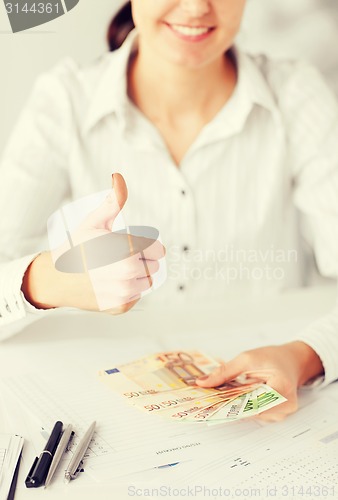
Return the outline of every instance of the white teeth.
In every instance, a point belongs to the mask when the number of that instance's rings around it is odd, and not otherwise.
[[[171,25],[171,28],[175,31],[181,34],[189,36],[199,36],[208,33],[210,29],[209,28],[201,27],[191,27],[179,25]]]

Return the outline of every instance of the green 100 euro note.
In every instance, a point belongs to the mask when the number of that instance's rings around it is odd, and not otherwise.
[[[219,366],[219,362],[204,353],[197,351],[171,351],[154,354],[113,368],[100,371],[99,375],[101,380],[110,388],[121,395],[126,402],[151,415],[158,415],[166,419],[192,423],[205,423],[212,425],[238,420],[258,414],[286,401],[284,397],[258,379],[248,379],[246,383],[241,383],[235,380],[230,381],[218,387],[209,389],[201,388],[196,385],[196,378],[210,373]]]

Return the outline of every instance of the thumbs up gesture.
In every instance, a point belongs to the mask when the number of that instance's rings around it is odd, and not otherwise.
[[[74,231],[67,231],[68,243],[49,252],[42,254],[33,262],[25,276],[23,291],[29,301],[35,306],[44,308],[68,306],[84,309],[105,311],[114,314],[128,311],[140,299],[142,295],[153,287],[153,277],[160,269],[160,260],[164,257],[165,251],[158,239],[158,231],[154,228],[142,226],[120,231],[112,232],[112,225],[126,202],[128,194],[124,178],[119,174],[114,174],[112,190],[101,204],[87,215]],[[46,281],[46,267],[49,271],[49,287]],[[41,273],[44,267],[45,276]]]
[[[104,234],[110,233],[113,224],[116,218],[123,208],[128,198],[128,190],[124,179],[122,175],[118,173],[112,174],[112,190],[101,205],[90,213],[86,217],[77,229],[72,235],[73,244],[78,244]]]

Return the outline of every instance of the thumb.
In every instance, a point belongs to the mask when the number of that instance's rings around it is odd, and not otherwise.
[[[85,225],[88,229],[92,228],[99,229],[105,229],[110,231],[113,223],[117,216],[124,206],[128,196],[128,190],[124,179],[122,175],[118,173],[114,173],[112,176],[112,188],[113,188],[104,201],[100,206],[89,214],[85,221]]]
[[[112,174],[112,187],[114,191],[119,208],[119,212],[123,208],[127,200],[128,194],[127,186],[123,176],[119,173],[116,173]]]
[[[242,358],[239,356],[226,363],[222,362],[221,365],[208,375],[203,376],[196,379],[196,384],[202,387],[216,387],[223,384],[224,382],[235,379],[239,375],[244,371],[245,371]]]

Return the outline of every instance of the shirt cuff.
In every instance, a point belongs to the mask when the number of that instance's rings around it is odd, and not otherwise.
[[[0,325],[1,331],[0,338],[3,338],[2,327],[18,321],[26,317],[28,312],[38,314],[42,314],[44,310],[38,310],[26,300],[21,290],[24,275],[32,261],[40,254],[36,253],[13,261],[0,264]]]
[[[294,340],[301,341],[310,346],[317,354],[322,362],[324,369],[324,376],[320,376],[309,381],[304,387],[312,388],[319,387],[323,387],[338,379],[338,304],[335,308],[329,315],[312,324],[300,333]]]

